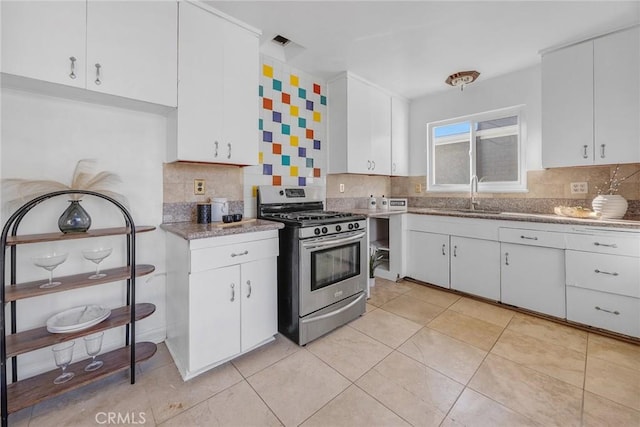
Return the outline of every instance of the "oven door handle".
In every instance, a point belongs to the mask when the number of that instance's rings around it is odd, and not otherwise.
[[[330,239],[319,241],[314,239],[313,241],[303,241],[302,246],[307,249],[312,249],[330,246],[334,246],[359,240],[366,235],[365,231],[345,238],[339,239]]]
[[[301,320],[301,323],[305,324],[321,320],[327,318],[332,317],[338,314],[348,310],[359,302],[362,298],[366,297],[364,292],[351,302],[345,306],[338,309],[334,311],[317,316]]]

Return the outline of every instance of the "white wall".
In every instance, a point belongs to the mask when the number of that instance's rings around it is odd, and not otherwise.
[[[410,174],[414,176],[427,175],[427,124],[431,122],[523,104],[525,117],[525,150],[527,170],[541,169],[541,70],[539,65],[502,76],[486,80],[481,79],[464,88],[464,92],[454,88],[435,94],[412,100],[410,108]]]
[[[114,189],[128,198],[130,211],[136,224],[157,226],[162,222],[163,182],[162,169],[166,148],[166,118],[160,115],[2,88],[1,178],[53,179],[69,185],[77,161],[84,158],[97,159],[96,169],[114,172],[122,178],[123,183]],[[153,315],[137,324],[137,340],[163,341],[165,336],[165,235],[161,230],[137,235],[137,263],[154,264],[156,269],[155,273],[137,279],[137,302],[152,302],[158,308]],[[107,246],[115,248],[113,254],[103,262],[104,268],[122,266],[125,261],[125,237],[119,236],[19,246],[18,282],[45,279],[47,272],[33,265],[29,257],[56,250],[69,252],[68,260],[55,270],[55,275],[68,275],[91,271],[95,266],[82,258],[80,250]],[[67,308],[88,304],[99,304],[114,308],[124,304],[125,281],[26,300],[18,303],[18,328],[22,330],[43,325],[48,317]],[[26,217],[19,234],[57,230],[57,219],[69,203],[64,198],[58,198],[39,206]],[[119,212],[96,198],[84,197],[82,204],[92,217],[93,227],[122,226],[123,220]],[[18,357],[21,377],[56,368],[49,348]],[[120,346],[124,341],[123,328],[105,332],[103,351]],[[82,339],[77,339],[73,360],[87,357]],[[4,225],[10,212],[3,204],[1,218]],[[8,202],[5,194],[1,201]]]

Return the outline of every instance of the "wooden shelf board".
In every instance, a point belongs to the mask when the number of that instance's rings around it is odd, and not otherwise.
[[[88,277],[95,273],[95,271],[68,276],[56,277],[56,280],[62,282],[62,284],[51,288],[40,288],[40,285],[48,282],[48,279],[31,282],[27,282],[5,287],[5,302],[7,302],[75,289],[80,288],[93,286],[117,281],[129,279],[131,275],[129,266],[102,270],[101,273],[106,273],[105,277],[98,279],[89,279]],[[135,268],[135,276],[138,277],[150,274],[156,269],[153,265],[139,264]]]
[[[8,385],[8,413],[13,413],[48,399],[78,388],[101,379],[130,367],[130,347],[124,347],[107,353],[99,355],[96,359],[104,362],[103,367],[91,372],[87,372],[83,369],[90,361],[89,359],[74,363],[66,369],[70,372],[74,372],[75,376],[68,382],[61,384],[54,384],[53,381],[61,372],[60,368],[23,380]],[[136,343],[136,363],[146,360],[153,356],[157,349],[156,344],[149,342]]]
[[[67,333],[48,333],[46,326],[6,336],[7,356],[8,358],[41,348],[57,344],[58,343],[75,339],[109,329],[125,325],[130,323],[131,311],[129,306],[124,306],[112,310],[110,316],[103,321],[89,328],[79,331]],[[139,303],[135,305],[135,317],[136,321],[142,320],[155,312],[156,308],[154,304],[148,303]]]
[[[38,243],[51,241],[68,240],[88,238],[117,235],[129,234],[131,228],[125,227],[116,227],[112,228],[107,228],[91,230],[79,233],[69,233],[65,234],[61,232],[26,235],[8,236],[7,241],[7,246],[22,244]],[[136,233],[140,233],[152,231],[157,227],[154,226],[136,226],[135,229]]]

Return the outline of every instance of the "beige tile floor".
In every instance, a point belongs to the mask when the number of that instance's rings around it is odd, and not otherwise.
[[[158,354],[138,367],[138,383],[130,385],[125,373],[27,409],[9,417],[11,426],[77,426],[114,424],[184,426],[445,426],[640,426],[640,346],[597,335],[410,282],[395,283],[378,279],[364,316],[302,348],[279,335],[274,342],[185,383],[181,379],[164,345],[160,345]]]

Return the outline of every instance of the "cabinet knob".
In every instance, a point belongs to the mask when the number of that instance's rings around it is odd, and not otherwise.
[[[372,170],[375,170],[376,165],[375,161],[372,161]]]
[[[456,257],[457,257],[457,245],[454,246],[453,256]]]
[[[95,64],[96,72],[96,78],[94,82],[97,85],[101,85],[101,81],[100,74],[101,65],[98,63]]]
[[[235,301],[235,284],[233,283],[230,284],[231,292],[231,296],[230,301],[233,302]]]
[[[606,157],[605,154],[605,144],[601,144],[601,153],[600,157],[604,159]]]
[[[247,298],[250,298],[252,292],[251,281],[249,280],[247,280],[248,289]]]
[[[443,244],[442,247],[442,255],[445,256],[446,254],[445,250],[446,246],[446,244]]]
[[[69,77],[72,79],[76,79],[75,68],[76,57],[72,56],[70,58],[69,56],[70,63],[71,61],[70,72]]]
[[[505,252],[505,265],[508,266],[509,264],[509,253],[507,252]]]
[[[218,141],[214,141],[214,157],[218,157],[218,151],[219,143]]]
[[[588,150],[588,145],[583,145],[583,158],[586,159],[588,158],[588,153],[587,148]]]
[[[229,143],[227,144],[228,148],[228,152],[227,159],[231,159],[231,143]]]
[[[367,170],[371,170],[371,161],[369,160],[367,160]]]

